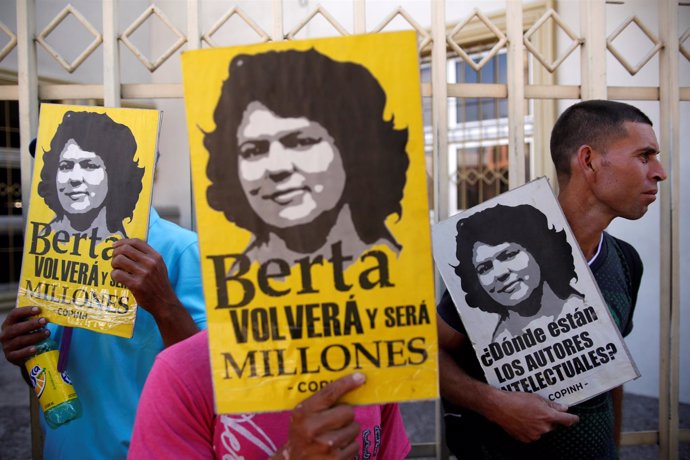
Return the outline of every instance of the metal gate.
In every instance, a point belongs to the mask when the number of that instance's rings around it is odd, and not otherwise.
[[[4,5],[0,25],[0,66],[15,72],[16,81],[0,86],[0,101],[19,101],[21,187],[23,208],[27,209],[32,170],[27,146],[37,130],[39,102],[44,101],[94,102],[115,107],[136,100],[182,100],[182,81],[162,82],[157,71],[166,61],[178,59],[182,50],[234,45],[232,29],[236,26],[245,30],[240,39],[257,42],[287,40],[320,34],[317,23],[331,30],[326,35],[370,33],[401,28],[417,30],[421,62],[431,75],[421,86],[430,117],[427,133],[435,221],[443,219],[459,206],[450,197],[469,176],[459,175],[458,155],[449,117],[456,99],[505,100],[505,124],[501,124],[507,187],[512,188],[540,175],[553,176],[547,145],[549,128],[557,115],[557,102],[596,98],[659,103],[659,132],[664,167],[669,173],[669,180],[661,184],[659,303],[660,313],[659,400],[659,426],[657,431],[624,433],[623,444],[658,444],[660,458],[678,458],[678,442],[690,442],[690,429],[679,429],[679,359],[681,294],[680,290],[681,104],[690,100],[690,87],[681,87],[680,67],[690,60],[690,30],[686,10],[690,4],[676,0],[657,0],[658,23],[652,24],[634,12],[643,2],[588,0],[558,4],[551,0],[527,4],[520,1],[490,2],[449,0],[403,1],[330,0],[315,5],[309,0],[215,1],[183,0],[106,0],[89,4],[100,8],[100,21],[88,20],[81,12],[89,2],[50,0],[17,0],[14,10]],[[461,63],[479,75],[486,63],[500,55],[505,56],[506,79],[487,83],[449,81],[449,62]],[[614,86],[607,75],[607,56],[613,56],[631,76],[656,62],[659,84],[648,86]],[[76,57],[65,59],[50,37],[68,19],[84,30],[87,38],[81,43],[72,44]],[[620,49],[620,36],[633,28],[649,40],[632,64]],[[93,84],[71,77],[96,51],[102,55],[100,74]],[[578,79],[569,84],[560,84],[562,64],[571,56],[578,57]],[[434,444],[415,446],[414,456],[442,456],[441,440],[439,429]],[[606,18],[613,8],[625,8],[630,16],[607,34]],[[59,79],[48,79],[38,57],[48,55],[61,67]],[[132,37],[146,29],[152,43],[144,48]],[[124,9],[141,12],[133,21],[120,24]],[[59,11],[52,19],[38,21],[45,6]],[[120,61],[125,54],[137,59],[137,71]],[[159,36],[167,36],[166,45],[160,45]],[[499,11],[482,11],[497,4]]]

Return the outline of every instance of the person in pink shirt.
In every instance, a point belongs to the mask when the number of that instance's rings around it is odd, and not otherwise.
[[[214,406],[207,332],[204,330],[160,353],[147,379],[138,407],[128,459],[173,458],[196,459],[273,459],[290,460],[312,458],[325,458],[383,460],[397,460],[405,458],[411,448],[397,404],[388,404],[356,407],[337,403],[342,396],[365,383],[364,374],[356,373],[338,379],[296,406],[292,411],[233,415],[215,414]]]

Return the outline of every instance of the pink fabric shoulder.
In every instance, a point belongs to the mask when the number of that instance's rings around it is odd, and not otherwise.
[[[204,330],[185,340],[166,349],[159,354],[145,384],[137,411],[128,458],[135,459],[168,458],[207,459],[214,458],[213,445],[214,408],[208,348],[207,330]]]
[[[215,416],[209,357],[207,331],[202,331],[194,336],[167,349],[160,353],[146,382],[139,405],[128,459],[170,458],[201,459],[224,458],[266,459],[284,445],[288,438],[289,412],[230,415]],[[361,427],[359,459],[402,460],[411,449],[397,403],[359,407],[355,408],[355,417]]]

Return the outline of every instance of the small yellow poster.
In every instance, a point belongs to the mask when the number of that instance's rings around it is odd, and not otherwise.
[[[146,239],[161,112],[154,110],[111,108],[42,104],[37,138],[29,214],[27,220],[21,278],[18,293],[17,306],[39,306],[47,320],[59,325],[82,328],[123,337],[131,337],[136,316],[136,302],[130,291],[110,278],[113,242],[123,238]]]
[[[218,414],[288,410],[336,378],[358,371],[366,374],[367,384],[346,396],[347,403],[366,404],[437,398],[437,347],[428,201],[424,157],[418,53],[415,33],[402,32],[285,42],[187,52],[182,56],[184,89],[192,162],[192,171],[208,321],[213,384]]]

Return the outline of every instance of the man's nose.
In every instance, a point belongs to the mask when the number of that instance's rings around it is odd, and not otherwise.
[[[668,176],[661,162],[657,157],[652,163],[651,169],[651,173],[654,180],[658,182],[666,180]]]

